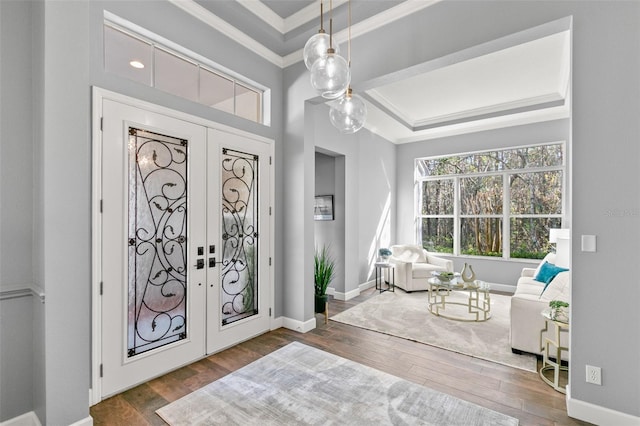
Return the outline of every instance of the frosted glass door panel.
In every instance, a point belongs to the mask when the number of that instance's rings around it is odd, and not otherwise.
[[[221,291],[222,325],[226,325],[258,313],[258,275],[257,271],[258,245],[258,201],[257,197],[258,179],[258,156],[223,148],[221,160],[222,210],[221,232],[222,248]]]
[[[187,337],[186,321],[187,273],[187,167],[187,141],[134,128],[129,128],[129,172],[128,275],[129,279],[128,302],[128,356],[131,357]]]

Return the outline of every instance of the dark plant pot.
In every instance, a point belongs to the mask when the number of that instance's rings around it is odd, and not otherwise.
[[[319,296],[320,295],[315,295],[315,313],[325,313],[326,303],[328,301],[328,297],[327,295],[323,295]]]

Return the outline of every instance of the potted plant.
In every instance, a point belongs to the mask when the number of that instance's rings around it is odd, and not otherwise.
[[[329,253],[328,247],[324,246],[319,250],[316,247],[314,258],[314,276],[315,298],[315,313],[321,313],[325,311],[328,298],[326,294],[327,288],[335,275],[335,262]]]
[[[553,300],[549,302],[549,306],[551,309],[551,319],[555,321],[563,322],[567,323],[569,319],[568,311],[569,303],[563,301],[557,300]]]
[[[381,260],[386,262],[392,253],[388,248],[380,248],[378,252]]]

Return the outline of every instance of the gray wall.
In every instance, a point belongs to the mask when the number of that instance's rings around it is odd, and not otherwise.
[[[44,231],[44,163],[44,139],[45,59],[44,49],[45,41],[45,1],[32,1],[33,13],[32,17],[33,25],[32,56],[33,60],[32,77],[32,85],[33,141],[34,145],[33,172],[34,185],[33,190],[34,209],[33,232],[33,257],[32,261],[35,283],[44,290],[45,276],[44,260],[45,256]],[[33,302],[33,378],[33,388],[34,410],[41,422],[46,420],[46,365],[45,336],[47,328],[45,322],[45,305],[38,300]]]
[[[353,40],[352,51],[357,54],[352,63],[354,92],[369,80],[451,53],[571,15],[574,20],[573,43],[573,111],[571,129],[573,144],[572,203],[573,257],[571,398],[638,416],[640,412],[640,364],[636,361],[640,350],[640,314],[635,305],[640,296],[640,286],[635,278],[616,282],[616,303],[603,303],[601,286],[608,281],[604,271],[628,269],[640,256],[638,245],[640,200],[638,158],[640,99],[638,95],[640,36],[640,3],[616,1],[518,1],[456,1],[439,3]],[[285,313],[302,320],[313,317],[309,299],[293,289],[311,272],[311,265],[304,262],[312,249],[310,233],[300,231],[310,226],[311,200],[304,197],[314,190],[307,187],[314,174],[302,166],[306,153],[313,150],[313,134],[303,126],[313,124],[307,115],[302,119],[301,103],[315,97],[309,87],[307,72],[302,64],[295,64],[284,71],[286,94],[284,140],[284,159],[298,162],[298,168],[287,164],[285,180],[291,182],[285,202],[287,225],[294,224],[297,228],[285,228],[286,239],[285,258],[294,260],[285,277]],[[604,385],[596,386],[585,383],[585,363],[602,367]],[[581,253],[579,236],[585,234],[598,235],[598,252]],[[607,318],[613,318],[625,327],[613,326]],[[295,306],[305,305],[302,319]],[[360,256],[355,263],[362,265],[367,261]],[[611,190],[623,186],[632,190]]]
[[[42,215],[43,275],[45,280],[39,284],[46,292],[44,324],[33,324],[45,328],[45,416],[40,420],[47,424],[68,424],[88,416],[89,395],[87,391],[90,375],[87,369],[77,367],[90,365],[90,269],[91,265],[90,222],[90,139],[89,61],[88,60],[90,35],[88,18],[89,6],[84,2],[44,2],[44,40],[43,137],[39,148],[42,161],[42,196],[36,203]]]
[[[34,360],[33,339],[34,299],[29,290],[34,284],[34,276],[32,267],[33,173],[32,89],[30,71],[32,67],[32,19],[32,2],[0,2],[0,93],[3,100],[0,104],[0,307],[0,409],[0,422],[24,413],[33,409],[33,364]],[[8,292],[20,289],[19,297],[9,298]]]
[[[29,296],[10,299],[0,299],[0,353],[0,421],[4,421],[29,411],[33,410],[33,324],[32,303],[34,298]]]
[[[330,122],[326,105],[316,105],[313,110],[313,138],[316,148],[344,155],[345,169],[345,264],[353,267],[345,268],[345,292],[353,291],[361,284],[373,279],[374,272],[373,265],[377,258],[377,252],[380,247],[388,247],[395,240],[396,186],[396,146],[384,139],[364,129],[354,134],[341,134]]]
[[[511,127],[400,145],[397,148],[397,187],[398,209],[397,234],[399,243],[417,243],[414,222],[415,203],[414,198],[414,159],[423,157],[463,153],[489,149],[497,149],[516,146],[565,141],[568,155],[570,151],[570,120],[566,119],[542,123]],[[461,271],[465,262],[472,264],[477,277],[487,282],[508,285],[514,287],[523,267],[533,267],[537,262],[526,262],[515,260],[499,260],[468,256],[444,256],[454,261],[454,270]],[[570,227],[570,209],[566,209],[568,216],[563,226]],[[570,185],[567,185],[566,198],[571,199]],[[570,165],[567,165],[567,174],[570,174]]]

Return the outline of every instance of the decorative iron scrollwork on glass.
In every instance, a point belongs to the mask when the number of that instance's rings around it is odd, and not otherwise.
[[[258,156],[228,149],[223,149],[221,174],[222,180],[222,248],[221,293],[222,326],[258,314],[258,196]]]
[[[187,256],[187,173],[188,169],[187,152],[187,141],[135,128],[129,128],[129,171],[128,268],[128,356],[131,357],[179,340],[186,338]]]

